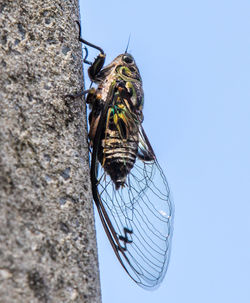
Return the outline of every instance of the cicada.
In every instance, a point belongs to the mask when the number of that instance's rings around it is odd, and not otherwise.
[[[164,277],[169,263],[173,225],[173,205],[167,180],[158,162],[152,147],[142,125],[144,96],[141,75],[132,55],[126,52],[118,56],[108,65],[104,67],[105,59],[105,53],[101,48],[81,38],[81,29],[79,35],[79,40],[83,43],[98,50],[99,54],[93,63],[88,62],[85,57],[84,63],[89,63],[88,73],[90,80],[98,86],[87,90],[86,102],[90,105],[91,111],[89,117],[89,139],[91,151],[91,177],[93,197],[105,231],[116,255],[121,264],[130,277],[139,285],[146,288],[152,288],[157,287]]]

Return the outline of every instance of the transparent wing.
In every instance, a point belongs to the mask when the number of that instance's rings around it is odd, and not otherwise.
[[[126,185],[117,190],[114,184],[101,165],[97,165],[97,161],[96,157],[97,151],[94,147],[91,169],[92,184],[94,197],[102,222],[116,255],[124,268],[133,280],[141,286],[147,288],[152,288],[157,287],[164,277],[168,266],[170,255],[173,224],[173,215],[174,211],[169,188],[166,178],[156,158],[144,131],[140,124],[138,131],[140,134],[138,155],[135,164],[127,178]]]

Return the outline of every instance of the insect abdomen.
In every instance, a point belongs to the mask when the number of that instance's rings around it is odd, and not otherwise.
[[[137,156],[138,144],[138,135],[136,134],[131,135],[126,139],[121,139],[120,135],[118,130],[106,129],[106,138],[102,140],[102,160],[103,166],[105,170],[115,184],[117,190],[118,189],[125,184],[127,176],[134,165]]]

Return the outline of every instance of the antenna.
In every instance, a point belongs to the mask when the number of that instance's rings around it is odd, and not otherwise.
[[[126,54],[129,46],[131,36],[131,32],[129,35],[129,36],[126,49],[125,52]]]

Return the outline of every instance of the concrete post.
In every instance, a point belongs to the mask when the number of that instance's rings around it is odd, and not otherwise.
[[[89,174],[88,151],[84,99],[67,100],[63,97],[67,94],[79,92],[83,89],[83,81],[81,47],[78,41],[78,29],[74,21],[79,19],[78,0],[65,1],[59,0],[21,0],[17,1],[3,0],[0,3],[0,302],[92,302],[97,303],[101,301],[92,198]]]

